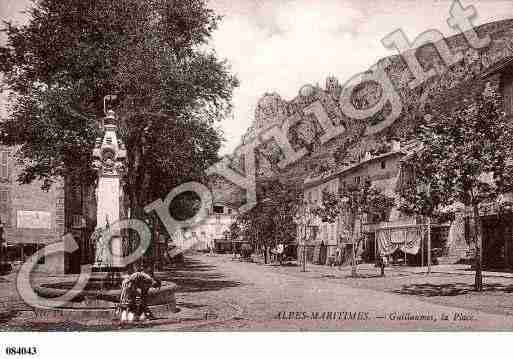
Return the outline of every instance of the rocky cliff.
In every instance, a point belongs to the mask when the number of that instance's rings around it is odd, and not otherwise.
[[[264,95],[257,105],[253,125],[243,137],[242,143],[248,143],[272,126],[287,124],[287,138],[295,150],[306,149],[306,154],[299,160],[283,169],[276,164],[284,158],[283,152],[273,138],[256,148],[257,178],[279,177],[287,182],[301,183],[310,173],[323,171],[359,161],[366,152],[374,152],[392,139],[407,141],[415,138],[415,131],[425,113],[433,110],[442,111],[474,89],[483,86],[482,74],[513,55],[513,19],[481,25],[476,30],[480,38],[490,35],[492,41],[488,47],[478,50],[471,48],[461,33],[445,40],[452,53],[462,52],[462,60],[449,67],[444,64],[434,45],[429,44],[417,49],[415,53],[424,70],[435,69],[437,74],[413,89],[408,85],[414,78],[402,56],[398,55],[382,59],[377,64],[383,68],[401,100],[401,113],[391,124],[385,122],[392,112],[392,103],[387,101],[378,113],[362,119],[351,118],[344,113],[340,101],[343,85],[334,77],[327,77],[324,87],[309,85],[303,86],[294,99],[287,101],[275,93]],[[384,94],[384,89],[378,82],[366,81],[354,87],[350,100],[355,109],[364,110],[377,104]],[[244,200],[244,192],[222,178],[216,177],[211,184],[216,199],[228,203],[241,204]],[[324,131],[317,115],[304,109],[317,102],[322,105],[323,112],[336,128],[343,126],[346,131],[326,142],[321,141]],[[231,159],[233,168],[243,171],[242,161],[236,155]],[[369,127],[380,130],[368,131]]]

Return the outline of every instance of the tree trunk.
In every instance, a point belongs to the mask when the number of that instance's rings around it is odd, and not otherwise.
[[[269,258],[269,248],[266,244],[264,247],[264,264],[268,264]]]
[[[353,214],[352,227],[351,231],[352,235],[351,234],[352,242],[352,261],[351,266],[352,264],[351,273],[351,277],[357,277],[357,264],[356,255],[357,251],[356,248],[357,242],[355,236],[355,232],[356,226],[354,222],[355,222],[357,215],[355,214],[354,216]]]
[[[475,291],[483,291],[482,265],[482,239],[481,220],[479,214],[478,204],[473,204],[473,213],[474,219],[476,240],[475,249]]]

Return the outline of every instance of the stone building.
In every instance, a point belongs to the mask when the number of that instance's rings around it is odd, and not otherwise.
[[[494,87],[503,94],[506,112],[512,114],[513,90],[510,60],[513,56],[513,20],[504,20],[483,25],[475,29],[479,37],[490,36],[490,45],[478,51],[470,47],[462,34],[442,39],[453,53],[462,52],[461,60],[449,66],[445,65],[437,50],[440,44],[427,44],[415,50],[415,56],[424,70],[435,69],[435,73],[420,85],[412,88],[408,85],[415,79],[401,55],[391,56],[378,62],[396,93],[400,107],[389,101],[382,102],[380,97],[391,92],[383,84],[375,81],[365,81],[353,88],[350,100],[356,111],[362,111],[383,102],[381,109],[364,118],[356,118],[346,111],[340,100],[342,89],[337,79],[332,76],[327,77],[325,88],[308,84],[299,89],[297,96],[290,100],[284,100],[277,94],[266,94],[257,106],[254,123],[243,138],[243,145],[257,138],[261,140],[254,151],[257,178],[277,178],[286,183],[305,183],[305,196],[318,194],[321,187],[330,185],[334,189],[343,182],[357,181],[359,177],[366,175],[382,177],[374,180],[376,184],[380,183],[391,193],[394,186],[400,184],[403,169],[400,163],[405,147],[401,147],[398,152],[381,154],[386,157],[385,168],[381,168],[383,162],[376,154],[379,145],[397,140],[404,145],[415,141],[416,130],[425,114],[435,114],[447,111],[488,86]],[[450,226],[440,226],[434,240],[446,262],[455,262],[472,254],[467,244],[471,235],[471,221],[466,213],[460,212]],[[385,224],[375,223],[362,226],[363,230],[378,236],[406,235],[417,230],[421,224],[418,218],[403,218],[393,210]],[[513,246],[509,245],[509,220],[501,220],[502,226],[488,225],[486,231],[503,233],[491,236],[504,238],[499,240],[491,239],[485,245],[485,264],[487,255],[492,263],[512,250]],[[279,165],[285,158],[282,143],[271,136],[262,136],[268,128],[276,126],[283,132],[291,147],[299,155],[284,167]],[[314,241],[323,243],[329,253],[340,237],[336,230],[337,225],[320,224]],[[316,249],[313,245],[310,257],[314,258]],[[511,259],[505,259],[505,263],[511,263]],[[298,229],[298,242],[301,237]],[[236,200],[241,202],[238,194]]]
[[[31,184],[25,185],[18,184],[16,180],[20,172],[13,157],[14,148],[0,147],[0,216],[4,229],[5,251],[6,259],[12,262],[21,263],[37,251],[43,249],[48,245],[61,242],[65,229],[65,217],[64,188],[62,182],[55,183],[49,191],[42,191],[40,182],[36,181]],[[36,270],[47,272],[54,272],[63,273],[66,269],[68,262],[63,254],[53,254],[41,259],[38,263]]]
[[[416,180],[403,164],[403,160],[418,147],[414,139],[402,145],[397,141],[392,141],[388,149],[384,153],[374,154],[367,152],[356,162],[308,176],[304,183],[304,198],[313,205],[321,205],[323,191],[337,193],[347,185],[358,185],[366,180],[389,196],[397,196],[397,192],[405,182]],[[416,217],[407,217],[393,207],[385,221],[377,221],[365,216],[362,223],[356,223],[356,237],[363,235],[365,239],[358,250],[359,256],[371,261],[375,260],[378,250],[378,242],[385,240],[390,241],[404,257],[404,261],[411,264],[427,264],[427,227],[424,219]],[[477,76],[445,92],[434,94],[430,102],[431,112],[438,114],[449,113],[453,108],[464,101],[471,101],[475,95],[489,89],[494,89],[501,94],[505,111],[510,119],[513,114],[513,57],[507,57],[488,68]],[[511,195],[505,195],[499,202],[481,204],[480,210],[483,229],[483,266],[490,268],[504,268],[513,269],[513,215],[511,209]],[[455,263],[471,259],[473,255],[473,219],[470,211],[461,204],[452,209],[455,213],[455,219],[447,223],[431,223],[431,251],[435,263]],[[324,264],[326,257],[334,254],[335,247],[351,246],[347,231],[347,223],[343,224],[343,219],[339,219],[336,223],[324,223],[320,220],[316,236],[310,241],[308,260]],[[325,245],[328,253],[323,256],[320,252]]]
[[[235,209],[231,206],[221,202],[214,202],[212,208],[209,209],[208,217],[205,219],[197,226],[188,230],[187,236],[191,236],[194,240],[194,243],[192,249],[200,251],[206,251],[212,248],[221,251],[232,246],[231,241],[224,237],[225,235],[234,221],[237,213]]]
[[[360,161],[353,164],[332,169],[326,172],[307,177],[304,183],[304,199],[313,206],[321,206],[323,192],[327,191],[334,194],[342,193],[345,188],[358,186],[365,181],[370,181],[373,186],[389,196],[396,196],[395,190],[399,176],[401,158],[407,154],[408,148],[401,148],[399,141],[394,141],[381,153],[373,155],[368,151]],[[334,256],[337,247],[345,247],[349,253],[353,242],[350,234],[348,219],[343,215],[333,223],[318,221],[319,226],[316,237],[309,244],[311,254],[306,257],[314,262],[325,264],[327,258]],[[354,224],[355,236],[360,236],[364,227],[367,228],[372,219],[365,216],[362,222],[358,221]],[[369,251],[374,258],[374,241],[364,241],[359,251]],[[392,210],[387,220],[394,221],[399,219],[398,211]],[[320,251],[324,245],[326,249],[326,255],[321,255]]]

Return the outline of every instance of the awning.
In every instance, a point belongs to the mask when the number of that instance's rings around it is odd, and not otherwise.
[[[413,227],[411,228],[390,228],[378,230],[376,233],[376,238],[380,255],[384,256],[392,254],[397,250],[400,250],[406,253],[414,255],[419,252],[422,236],[422,229],[419,227]]]

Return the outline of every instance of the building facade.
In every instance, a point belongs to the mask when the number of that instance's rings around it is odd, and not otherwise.
[[[407,147],[402,149],[399,141],[393,141],[383,147],[382,153],[373,154],[366,152],[358,162],[319,174],[307,177],[304,184],[304,197],[307,203],[314,207],[322,207],[322,193],[326,191],[336,195],[342,193],[348,188],[354,188],[370,181],[372,186],[388,196],[393,197],[398,196],[395,191],[398,184],[401,165],[401,158],[411,149]],[[362,241],[357,251],[360,255],[365,251],[370,258],[374,260],[375,250],[374,240],[368,240],[369,224],[373,219],[364,214],[361,218],[352,223],[350,217],[342,213],[334,223],[324,222],[319,218],[317,222],[318,226],[317,234],[308,245],[312,254],[306,257],[312,261],[321,264],[325,264],[328,258],[335,256],[336,247],[340,248],[349,254],[353,246],[352,234],[357,238],[367,234],[367,240]],[[388,215],[387,220],[393,222],[401,219],[398,211],[394,207]],[[320,253],[325,249],[327,254]],[[354,234],[350,233],[354,226]]]
[[[415,178],[404,165],[403,160],[411,153],[418,150],[415,139],[407,141],[391,141],[388,150],[378,154],[366,152],[351,164],[329,169],[309,176],[304,180],[304,197],[307,203],[313,207],[321,205],[323,191],[338,193],[348,186],[357,186],[367,181],[388,196],[397,198],[399,189],[408,181],[415,182]],[[354,223],[356,237],[365,237],[357,251],[360,260],[374,261],[380,255],[393,253],[394,257],[400,256],[405,263],[427,266],[428,254],[427,234],[428,228],[427,220],[423,218],[406,216],[393,207],[385,220],[379,221],[363,215],[361,223]],[[512,203],[513,196],[506,194],[498,202],[484,203],[480,207],[483,241],[483,265],[488,268],[513,269],[513,224]],[[464,84],[456,87],[447,92],[438,94],[434,97],[432,110],[437,113],[446,113],[463,101],[471,101],[474,96],[490,88],[501,94],[504,110],[510,121],[513,117],[513,57],[508,57],[497,63]],[[433,263],[456,263],[473,259],[474,221],[471,211],[462,204],[457,204],[450,209],[454,214],[454,219],[444,223],[429,223],[430,239],[429,244]],[[308,260],[322,264],[326,263],[326,258],[332,256],[336,248],[351,245],[348,241],[348,225],[342,216],[334,223],[325,223],[320,221],[314,237],[310,238]],[[323,248],[328,254],[322,254]]]
[[[193,247],[196,250],[202,251],[215,250],[221,251],[231,246],[231,242],[226,235],[229,231],[230,227],[235,220],[237,214],[236,209],[231,206],[221,202],[215,202],[209,212],[208,217],[199,225],[192,229],[192,235],[196,238],[196,242]]]
[[[14,153],[15,149],[7,147],[0,147],[0,217],[4,230],[5,260],[16,263],[21,263],[36,252],[49,245],[61,242],[65,229],[65,208],[64,187],[62,182],[56,182],[47,192],[41,189],[42,182],[35,181],[31,184],[21,185],[16,181],[21,170],[15,165]],[[66,269],[67,263],[64,255],[60,253],[47,256],[38,261],[37,271],[64,273]]]

